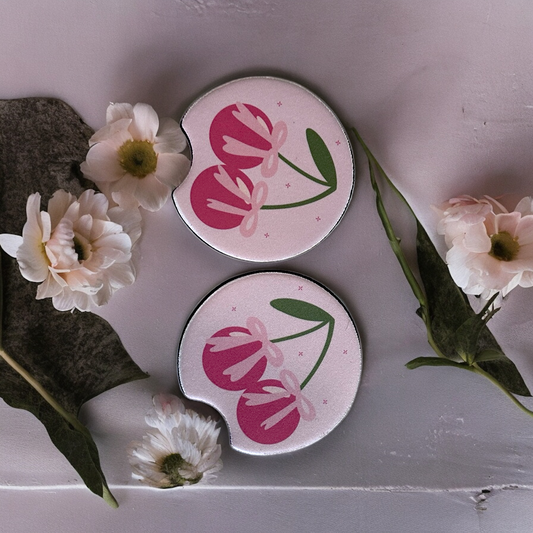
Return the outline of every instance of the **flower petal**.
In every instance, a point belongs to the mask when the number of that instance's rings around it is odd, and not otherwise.
[[[137,103],[133,109],[133,120],[129,128],[129,131],[135,140],[146,140],[152,142],[154,141],[159,127],[159,119],[157,114],[153,108],[150,105],[142,103]]]
[[[159,129],[155,141],[154,150],[158,153],[180,153],[186,149],[187,145],[187,140],[182,130],[177,122],[170,118],[164,118],[160,120]]]
[[[10,234],[0,234],[0,246],[4,251],[6,253],[12,257],[16,257],[17,251],[22,244],[23,240],[21,236]]]
[[[125,172],[120,164],[116,147],[107,142],[102,142],[93,146],[87,154],[86,161],[82,163],[80,168],[84,175],[93,181],[98,182],[111,182],[119,180],[124,176]]]
[[[169,198],[171,192],[168,186],[162,183],[152,174],[140,180],[134,194],[135,198],[144,209],[154,212],[159,210]]]
[[[122,119],[133,119],[133,106],[128,103],[111,103],[108,107],[106,111],[106,120],[107,124],[115,122]]]
[[[158,180],[170,187],[173,188],[179,185],[188,174],[190,167],[190,162],[188,158],[181,154],[175,154],[165,153],[159,155],[156,170],[156,176]]]

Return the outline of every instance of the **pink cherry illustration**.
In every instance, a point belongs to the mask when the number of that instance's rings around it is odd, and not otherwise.
[[[265,177],[272,177],[277,170],[279,149],[284,143],[287,137],[287,125],[281,120],[274,125],[263,111],[252,105],[238,102],[224,108],[216,115],[211,124],[209,136],[212,149],[218,158],[225,164],[241,169],[247,169],[261,165],[261,174]]]
[[[207,340],[203,353],[203,366],[207,376],[215,384],[221,388],[228,390],[244,390],[258,381],[262,376],[266,368],[267,362],[277,367],[283,363],[284,356],[280,349],[273,343],[269,341],[266,328],[260,320],[254,317],[249,317],[246,321],[246,328],[234,326],[220,330]]]
[[[266,200],[268,189],[264,182],[258,182],[255,186],[248,177],[241,170],[220,165],[210,167],[199,174],[196,178],[191,188],[190,196],[192,208],[200,220],[210,227],[217,229],[229,229],[238,227],[243,236],[248,237],[254,233],[257,226],[259,211]]]
[[[266,379],[250,385],[242,395],[237,405],[237,420],[244,434],[253,441],[262,444],[275,444],[283,441],[293,434],[300,422],[300,414],[295,403],[295,397],[287,392],[280,380]],[[284,411],[288,411],[283,417],[272,426],[267,422]]]
[[[204,371],[211,382],[223,389],[236,391],[245,389],[249,386],[261,379],[267,365],[267,361],[265,357],[260,357],[244,376],[232,380],[232,375],[226,371],[235,365],[247,360],[261,349],[262,345],[261,342],[252,338],[248,329],[236,326],[231,326],[218,331],[207,341],[203,351],[202,359]],[[248,337],[251,341],[235,346],[230,346],[226,349],[222,349],[216,352],[216,339],[227,339],[231,340],[234,334],[244,339]]]
[[[246,389],[239,400],[237,407],[237,419],[242,430],[251,440],[263,444],[276,444],[288,438],[296,429],[301,418],[307,421],[312,421],[316,415],[315,408],[309,399],[303,395],[298,381],[293,372],[285,369],[279,373],[280,380],[265,380],[257,382]]]

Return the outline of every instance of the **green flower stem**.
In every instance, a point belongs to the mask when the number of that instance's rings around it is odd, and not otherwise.
[[[0,345],[0,357],[14,370],[31,386],[40,394],[43,399],[75,429],[90,438],[90,434],[86,427],[81,424],[77,418],[65,410],[41,384],[18,363],[6,353],[4,349]],[[103,493],[103,499],[112,507],[117,509],[118,503],[106,486],[102,483]]]
[[[410,267],[406,258],[400,246],[400,240],[395,234],[384,205],[379,187],[377,183],[374,167],[375,166],[380,174],[409,210],[409,211],[417,221],[416,216],[406,199],[394,185],[365,143],[356,129],[352,127],[352,131],[363,149],[368,159],[371,183],[376,195],[376,206],[391,247],[397,258],[404,274],[411,288],[421,307],[421,316],[426,326],[428,342],[432,348],[439,357],[445,357],[433,338],[430,319],[427,309],[427,300],[424,292]]]
[[[81,424],[77,418],[63,408],[51,394],[25,369],[9,355],[5,351],[2,344],[3,308],[3,282],[1,264],[1,252],[0,254],[0,357],[27,382],[30,386],[34,388],[47,403],[75,429],[87,437],[91,438],[90,432]],[[102,483],[103,493],[102,497],[112,508],[118,508],[118,503],[106,486]]]
[[[260,208],[263,210],[284,209],[298,207],[312,203],[322,199],[333,193],[337,189],[334,187],[329,187],[328,189],[321,193],[313,197],[307,199],[292,203],[285,204],[271,205],[264,205]]]
[[[533,411],[524,406],[507,388],[496,379],[492,376],[483,370],[477,363],[473,363],[473,365],[469,368],[476,373],[486,378],[490,381],[506,394],[513,402],[516,406],[520,408],[523,412],[533,417]]]
[[[413,210],[401,192],[399,191],[383,169],[375,157],[364,142],[357,130],[352,126],[352,131],[363,149],[367,157],[378,170],[379,173],[383,176],[387,183],[395,193],[402,201],[408,209],[415,219],[417,218]]]
[[[328,183],[313,176],[301,169],[289,160],[282,155],[283,154],[278,153],[278,157],[285,163],[294,170],[303,176],[312,181],[327,187],[329,185]]]
[[[270,342],[275,343],[283,342],[304,336],[320,329],[328,323],[329,322],[325,321],[307,330],[291,335],[288,336],[275,339],[271,339]]]
[[[303,390],[304,388],[312,378],[320,366],[329,348],[333,335],[335,320],[331,316],[327,323],[328,325],[328,331],[326,340],[324,346],[320,355],[317,361],[312,369],[308,375],[300,385],[300,390]]]
[[[401,248],[400,244],[400,240],[395,234],[389,218],[384,206],[380,191],[372,165],[369,163],[370,174],[372,186],[376,194],[376,203],[378,212],[392,249],[396,256],[411,288],[415,296],[423,308],[427,308],[427,303],[425,294],[413,273]]]

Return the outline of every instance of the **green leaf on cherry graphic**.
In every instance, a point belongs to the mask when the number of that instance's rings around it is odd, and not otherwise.
[[[307,302],[300,300],[288,298],[281,298],[270,301],[270,305],[283,313],[293,317],[309,321],[326,322],[332,321],[332,317],[327,312],[316,306]]]
[[[310,152],[317,168],[329,186],[334,190],[337,188],[337,178],[335,166],[330,152],[323,140],[314,130],[309,128],[305,131]]]

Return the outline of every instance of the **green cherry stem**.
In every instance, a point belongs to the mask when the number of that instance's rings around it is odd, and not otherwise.
[[[285,163],[294,170],[303,176],[310,180],[314,182],[322,185],[327,187],[330,185],[325,181],[321,180],[309,174],[297,166],[285,157],[282,154],[278,153],[278,157]]]
[[[329,322],[325,321],[307,330],[291,335],[284,337],[279,338],[270,340],[270,342],[275,343],[282,342],[290,340],[304,336],[320,329],[328,323]]]
[[[263,205],[260,209],[265,210],[284,209],[298,207],[312,203],[322,199],[333,193],[337,189],[334,187],[329,187],[328,189],[321,193],[311,198],[296,202],[292,203],[285,204],[271,205]]]
[[[303,390],[304,388],[309,382],[317,371],[321,364],[330,346],[333,335],[335,321],[333,317],[330,317],[330,320],[327,322],[328,326],[328,331],[326,340],[323,348],[321,353],[314,366],[308,375],[300,385],[300,390]]]

